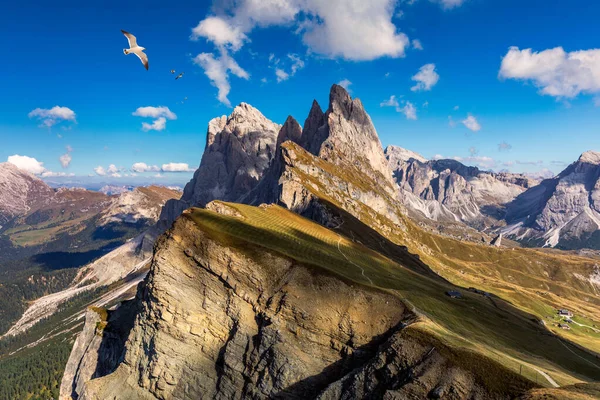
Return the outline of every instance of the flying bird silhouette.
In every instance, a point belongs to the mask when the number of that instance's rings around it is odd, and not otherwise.
[[[174,79],[177,80],[183,77],[184,73],[185,72],[182,72]]]
[[[147,71],[149,67],[147,55],[142,51],[146,49],[144,47],[138,46],[137,41],[135,36],[121,29],[121,31],[127,39],[129,44],[129,49],[123,49],[125,55],[127,55],[132,53],[136,55],[140,59]]]
[[[174,70],[171,70],[170,73],[173,74],[177,71]]]

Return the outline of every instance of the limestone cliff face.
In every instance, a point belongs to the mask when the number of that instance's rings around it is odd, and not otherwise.
[[[269,120],[256,109],[245,103],[240,103],[233,111],[229,117],[224,116],[213,119],[209,122],[205,150],[199,167],[196,171],[193,178],[186,186],[180,200],[174,200],[167,202],[161,214],[161,225],[165,229],[187,208],[193,206],[199,206],[203,207],[209,202],[216,199],[228,201],[235,201],[253,189],[258,183],[275,154],[276,142],[281,126]]]
[[[86,383],[85,379],[72,383],[70,387],[83,387],[79,399],[134,398],[265,398],[278,396],[303,398],[316,396],[318,392],[373,355],[380,344],[412,317],[397,297],[360,288],[329,275],[322,274],[306,266],[260,249],[237,250],[213,240],[208,233],[200,231],[184,213],[171,230],[159,240],[149,275],[144,285],[140,287],[136,301],[140,311],[128,339],[123,361],[112,374]]]
[[[72,357],[68,364],[81,366],[65,376],[60,397],[84,399],[213,399],[319,398],[323,399],[356,398],[419,398],[492,399],[508,398],[486,387],[476,373],[455,364],[445,346],[414,328],[416,317],[396,296],[342,280],[335,276],[255,246],[249,247],[214,237],[201,230],[185,212],[157,243],[151,269],[134,302],[112,312],[103,331],[111,332],[113,322],[134,310],[138,310],[122,353],[118,355],[120,334],[109,347],[104,337],[98,344],[98,318],[88,317],[84,333],[75,345],[90,347],[83,357]],[[222,204],[208,204],[209,209],[235,217],[241,217]]]

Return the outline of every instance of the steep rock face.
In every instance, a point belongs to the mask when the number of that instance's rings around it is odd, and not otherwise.
[[[18,168],[10,163],[0,163],[0,227],[16,216],[23,215],[36,205],[40,205],[49,200],[54,195],[54,191],[40,179]]]
[[[506,173],[497,173],[481,171],[475,167],[468,167],[455,160],[442,160],[422,161],[415,157],[388,147],[386,154],[389,162],[389,166],[400,189],[400,196],[408,210],[417,211],[434,220],[472,222],[488,217],[498,219],[502,218],[502,207],[537,182],[522,175]]]
[[[275,153],[277,136],[281,126],[269,120],[256,109],[245,103],[240,103],[233,111],[229,117],[223,116],[209,121],[205,150],[199,167],[196,171],[193,178],[186,186],[180,200],[169,201],[165,206],[161,214],[162,225],[167,228],[183,210],[191,206],[204,206],[209,202],[216,199],[230,201],[235,201],[250,191],[257,185]]]
[[[346,90],[338,85],[333,85],[330,91],[328,110],[323,114],[319,106],[315,101],[307,118],[300,143],[308,152],[342,168],[350,165],[360,169],[389,193],[394,193],[394,183],[377,133],[369,116],[358,98],[352,99]]]
[[[159,240],[150,273],[145,284],[139,288],[137,300],[140,310],[130,334],[124,359],[114,373],[85,383],[80,399],[129,398],[224,398],[313,397],[322,389],[371,356],[390,333],[398,330],[401,321],[412,316],[395,296],[357,288],[334,277],[317,272],[306,266],[259,249],[237,250],[212,240],[209,234],[200,231],[184,213],[171,230]],[[81,382],[64,383],[64,387],[79,387]]]
[[[117,357],[118,340],[104,355],[96,339],[90,336],[90,327],[97,319],[87,320],[86,335],[78,344],[90,343],[91,350],[82,357],[71,357],[70,364],[81,365],[80,371],[63,379],[61,398],[98,399],[190,399],[205,398],[228,399],[255,398],[417,398],[504,399],[533,385],[510,373],[495,387],[486,384],[485,377],[471,366],[491,361],[458,349],[451,349],[419,328],[419,318],[394,295],[343,280],[316,267],[311,267],[257,246],[248,247],[199,228],[188,212],[184,213],[158,242],[148,278],[140,288],[134,304],[138,312],[121,356]],[[235,218],[244,218],[225,204],[210,204],[207,208]],[[94,363],[108,373],[90,375]],[[110,321],[121,315],[118,308],[108,319],[106,330],[110,330]],[[465,366],[455,361],[466,358]],[[120,359],[115,370],[112,360]]]
[[[532,188],[515,199],[508,207],[506,219],[509,225],[504,231],[507,235],[525,240],[530,240],[537,245],[556,246],[570,248],[587,247],[600,248],[600,236],[596,233],[600,227],[600,153],[589,151],[582,154],[576,163],[572,164],[554,178],[545,180],[539,185]]]
[[[417,153],[407,149],[393,145],[389,145],[391,146],[387,146],[384,152],[389,164],[390,168],[394,171],[398,168],[405,162],[414,159],[423,163],[427,162],[427,159]]]

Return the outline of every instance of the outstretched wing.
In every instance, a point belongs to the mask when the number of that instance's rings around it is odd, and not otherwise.
[[[128,41],[130,49],[131,48],[133,48],[137,46],[137,41],[135,36],[123,30],[120,31],[124,34]]]
[[[132,51],[141,61],[147,71],[149,67],[148,59],[147,55],[142,51],[140,50],[136,50],[138,51]]]
[[[183,75],[185,74],[181,73],[174,79],[177,80],[183,77]]]

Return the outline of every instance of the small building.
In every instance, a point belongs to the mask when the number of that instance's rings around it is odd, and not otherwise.
[[[558,314],[562,316],[571,317],[573,317],[573,313],[566,309],[560,309],[559,311],[558,309]]]
[[[565,330],[569,330],[571,329],[569,325],[567,324],[559,324],[558,327]]]
[[[458,291],[446,291],[446,295],[447,295],[452,298],[456,298],[458,299],[462,298],[462,294]]]

